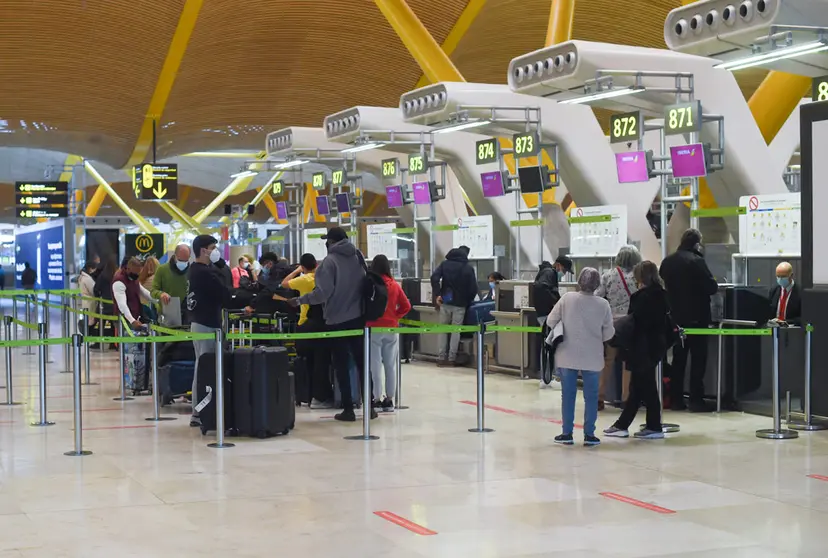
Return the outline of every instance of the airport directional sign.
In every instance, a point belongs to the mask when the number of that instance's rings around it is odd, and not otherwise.
[[[496,138],[488,138],[490,139],[481,140],[476,142],[476,164],[479,165],[495,162],[498,160],[499,152],[499,145]]]
[[[666,106],[664,110],[664,130],[666,135],[673,135],[697,132],[701,131],[702,117],[702,109],[700,101],[689,101]]]
[[[15,187],[16,216],[20,219],[34,219],[43,218],[47,219],[67,217],[69,210],[69,182],[53,181],[44,182],[16,182]]]
[[[632,142],[640,140],[643,136],[643,124],[640,111],[635,111],[626,113],[612,115],[610,118],[610,143],[616,143]]]
[[[178,164],[146,164],[134,166],[133,181],[133,189],[137,199],[147,201],[171,201],[177,199],[178,177]]]
[[[513,135],[513,142],[514,154],[517,158],[536,156],[540,151],[539,140],[537,132],[524,132]]]

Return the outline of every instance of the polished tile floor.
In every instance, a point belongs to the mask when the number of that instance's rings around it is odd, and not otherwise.
[[[93,455],[81,458],[62,455],[73,447],[71,375],[59,373],[63,366],[61,348],[52,348],[47,385],[50,428],[30,427],[38,412],[37,357],[14,352],[15,398],[25,405],[0,408],[0,557],[177,557],[234,556],[379,557],[590,557],[609,558],[663,556],[713,558],[825,557],[828,551],[828,482],[808,475],[828,475],[828,433],[803,434],[797,441],[770,441],[754,438],[754,429],[770,426],[767,418],[738,414],[708,415],[672,414],[667,419],[681,424],[682,431],[662,441],[606,440],[597,448],[555,446],[551,440],[559,431],[560,391],[538,390],[536,383],[498,375],[487,376],[487,435],[467,432],[475,423],[475,379],[472,371],[444,370],[417,364],[404,366],[404,403],[412,407],[372,422],[378,441],[346,441],[343,436],[360,433],[362,424],[335,424],[329,411],[299,410],[297,427],[289,437],[266,440],[236,439],[237,447],[211,450],[197,429],[189,429],[186,406],[170,407],[163,412],[179,420],[154,424],[143,420],[153,412],[149,397],[117,403],[118,380],[114,355],[93,352],[93,380],[101,384],[84,388],[84,442]],[[607,427],[617,414],[611,410],[600,415],[600,427]]]

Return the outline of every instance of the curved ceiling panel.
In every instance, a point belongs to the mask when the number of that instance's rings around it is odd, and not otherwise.
[[[102,2],[83,0],[62,0],[58,2],[37,2],[29,0],[4,0],[0,5],[0,20],[4,24],[0,36],[0,145],[38,147],[63,150],[104,161],[119,167],[131,153],[181,12],[184,0],[109,0]]]

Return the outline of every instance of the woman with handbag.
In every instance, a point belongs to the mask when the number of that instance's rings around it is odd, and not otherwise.
[[[667,336],[669,307],[665,291],[656,264],[650,261],[643,261],[635,266],[634,275],[639,290],[631,296],[628,315],[618,320],[616,324],[619,334],[616,339],[624,359],[631,371],[630,392],[621,415],[612,426],[604,430],[604,434],[610,437],[629,437],[629,429],[642,402],[646,407],[646,427],[633,435],[639,439],[659,439],[664,437],[661,422],[661,409],[656,376],[656,366],[665,356],[668,343]],[[630,331],[629,335],[621,335],[621,331]]]

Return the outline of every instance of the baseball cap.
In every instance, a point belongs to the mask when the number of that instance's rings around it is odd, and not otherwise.
[[[555,263],[560,264],[568,274],[572,272],[573,266],[571,259],[564,256],[559,256],[555,261]]]
[[[343,228],[339,227],[333,227],[326,232],[321,238],[325,240],[329,240],[332,242],[338,242],[347,239],[347,233]]]

